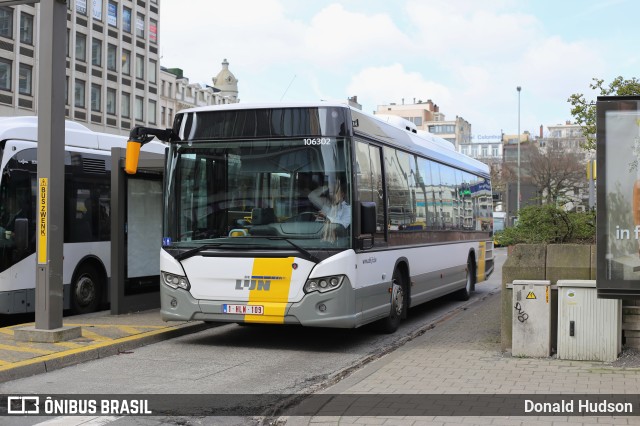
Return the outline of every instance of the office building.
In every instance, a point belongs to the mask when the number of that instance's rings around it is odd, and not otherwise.
[[[190,85],[187,81],[164,73],[159,62],[160,31],[159,26],[159,0],[68,0],[66,55],[67,63],[65,89],[66,117],[96,131],[126,135],[133,126],[162,126],[171,119],[181,101],[186,105],[196,106],[207,100],[212,103],[237,102],[237,81],[228,70],[228,62],[219,73],[232,80],[218,81],[224,89]],[[0,116],[37,115],[39,27],[39,3],[14,6],[0,6]]]

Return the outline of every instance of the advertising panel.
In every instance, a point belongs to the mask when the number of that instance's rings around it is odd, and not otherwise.
[[[613,298],[640,297],[640,96],[598,97],[596,106],[597,114],[597,279],[598,297]]]

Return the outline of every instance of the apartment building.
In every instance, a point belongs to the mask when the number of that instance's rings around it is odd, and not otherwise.
[[[595,153],[585,150],[581,148],[586,141],[581,125],[571,123],[569,120],[564,123],[547,126],[548,131],[546,135],[543,135],[542,126],[541,127],[540,136],[538,140],[540,147],[544,148],[551,145],[560,147],[568,152],[572,152],[578,154],[584,159],[592,159]]]
[[[481,161],[489,165],[502,162],[503,154],[503,146],[502,141],[497,135],[495,139],[487,138],[475,138],[468,142],[463,142],[459,144],[459,152]]]
[[[418,129],[427,131],[451,142],[459,150],[460,144],[471,143],[471,124],[466,121],[462,117],[456,116],[455,120],[446,121],[444,113],[440,112],[439,106],[430,99],[424,102],[421,99],[416,102],[415,97],[412,104],[405,104],[403,99],[400,105],[393,103],[386,105],[379,105],[374,113],[380,115],[390,115],[399,116],[414,123]]]
[[[159,65],[160,30],[159,25],[159,0],[67,0],[67,20],[65,110],[66,117],[96,131],[126,135],[132,127],[139,125],[150,126],[164,126],[171,121],[175,112],[183,107],[238,102],[237,80],[228,69],[228,62],[224,61],[220,72],[213,80],[213,86],[190,84],[185,77],[165,72]],[[39,3],[13,6],[0,6],[0,116],[36,115],[38,110],[37,99],[38,89]]]
[[[221,70],[212,80],[212,85],[197,83],[190,83],[188,78],[184,76],[182,69],[161,67],[160,72],[160,127],[170,127],[176,112],[184,109],[201,106],[226,104],[239,102],[238,80],[229,69],[229,62],[224,58]]]

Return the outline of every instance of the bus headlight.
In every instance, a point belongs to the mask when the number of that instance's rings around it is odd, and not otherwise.
[[[190,289],[190,285],[186,277],[172,274],[164,272],[161,272],[162,282],[168,286],[175,289],[180,288],[188,291]]]
[[[310,293],[316,291],[322,293],[334,290],[340,287],[344,279],[344,275],[338,275],[334,276],[322,277],[310,279],[305,283],[304,288],[305,293]]]

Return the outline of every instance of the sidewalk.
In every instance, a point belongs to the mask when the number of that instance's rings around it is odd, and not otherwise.
[[[497,288],[485,301],[474,304],[466,311],[440,324],[398,349],[321,392],[323,394],[381,394],[411,397],[415,394],[451,395],[454,402],[464,396],[504,394],[508,399],[510,394],[539,396],[553,394],[633,394],[635,417],[601,417],[557,415],[511,417],[507,416],[493,417],[445,417],[402,415],[402,409],[397,410],[395,415],[290,417],[279,419],[289,426],[310,425],[314,426],[343,424],[366,425],[439,425],[462,424],[539,425],[574,424],[640,424],[640,369],[637,363],[579,361],[559,360],[554,358],[515,358],[500,352],[500,292]],[[632,367],[620,367],[621,363]]]
[[[82,338],[56,343],[39,343],[15,341],[13,337],[14,329],[34,324],[23,324],[0,328],[0,383],[46,372],[87,361],[122,353],[138,347],[202,330],[210,326],[200,321],[190,322],[174,322],[168,323],[161,320],[159,309],[124,315],[111,315],[109,311],[105,311],[83,315],[64,317],[63,326],[81,326]]]

